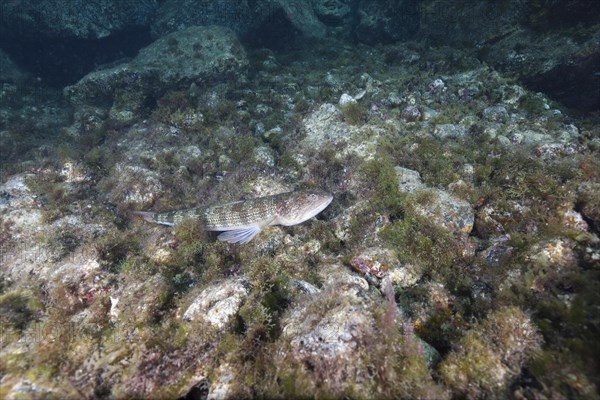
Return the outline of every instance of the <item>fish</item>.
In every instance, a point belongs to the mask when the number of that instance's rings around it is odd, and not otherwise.
[[[333,200],[333,195],[329,192],[318,190],[290,192],[252,199],[239,201],[213,206],[206,206],[164,213],[158,213],[143,211],[138,211],[134,213],[149,222],[170,226],[176,225],[185,219],[197,219],[206,230],[223,232],[216,238],[231,243],[246,244],[256,236],[264,227],[276,225],[290,226],[302,223],[322,212]]]

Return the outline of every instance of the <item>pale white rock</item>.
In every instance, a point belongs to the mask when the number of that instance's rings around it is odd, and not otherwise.
[[[253,158],[255,163],[264,165],[268,167],[275,167],[275,156],[272,149],[266,146],[258,146],[254,150]]]
[[[589,227],[586,221],[585,221],[580,213],[576,211],[571,209],[566,211],[563,217],[564,218],[563,223],[566,228],[568,228],[583,231],[587,231]]]
[[[403,288],[414,286],[419,280],[422,276],[422,270],[417,264],[403,264],[402,266],[390,268],[389,275],[393,285],[397,285]]]
[[[355,98],[352,96],[346,93],[343,93],[340,98],[339,103],[340,106],[343,106],[351,103],[355,103],[357,102]]]
[[[119,298],[111,296],[109,297],[111,305],[110,307],[109,314],[111,321],[117,321],[119,316],[119,311],[117,308],[119,302]]]
[[[232,391],[235,378],[232,366],[227,363],[223,363],[217,370],[215,382],[211,384],[209,393],[206,400],[215,400],[228,399],[232,398]]]
[[[327,103],[322,105],[303,119],[304,132],[307,133],[305,137],[299,144],[298,148],[304,152],[319,151],[325,148],[335,148],[338,157],[343,157],[350,154],[355,155],[366,160],[376,157],[378,138],[386,132],[381,127],[371,126],[367,124],[362,127],[353,126],[343,122],[342,114],[338,107],[332,104]]]
[[[397,166],[395,168],[398,179],[399,185],[401,191],[406,192],[413,193],[417,189],[421,189],[425,187],[421,179],[420,175],[418,171],[411,170],[403,167]]]
[[[247,283],[239,279],[232,279],[209,287],[203,290],[196,298],[184,313],[183,319],[187,321],[192,321],[200,319],[217,328],[222,329],[227,326],[231,318],[237,314],[244,300],[248,294]]]
[[[126,202],[137,204],[143,207],[152,205],[153,203],[162,192],[163,188],[160,182],[158,173],[142,167],[130,165],[117,164],[113,176],[116,182],[115,187],[110,191],[109,196],[110,200],[115,203]]]

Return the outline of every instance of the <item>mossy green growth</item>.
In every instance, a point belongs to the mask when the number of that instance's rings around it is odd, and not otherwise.
[[[27,325],[34,317],[35,312],[41,308],[40,302],[30,293],[22,291],[13,291],[2,295],[0,295],[0,326],[4,329],[10,327],[14,329],[20,330],[24,329]]]
[[[417,141],[417,146],[414,146],[414,150],[410,150],[412,146],[404,147],[400,159],[401,165],[414,170],[419,171],[423,180],[427,185],[434,186],[445,186],[461,178],[457,170],[458,166],[462,167],[464,163],[469,161],[464,154],[471,151],[467,149],[468,145],[464,144],[449,143],[432,138],[422,138]]]
[[[169,122],[172,114],[173,114],[179,111],[190,109],[195,107],[195,102],[186,91],[174,91],[166,94],[157,101],[157,106],[152,115],[152,119],[161,122]]]
[[[110,158],[106,149],[102,147],[94,147],[83,156],[83,161],[85,166],[89,168],[95,173],[101,175],[107,175],[110,167]]]
[[[68,207],[73,200],[73,196],[65,188],[65,177],[56,172],[45,173],[32,176],[25,179],[25,183],[31,192],[47,200],[47,204],[42,211],[42,221],[49,223],[63,216],[68,211]]]
[[[118,272],[126,260],[128,256],[136,254],[139,250],[140,239],[138,235],[115,229],[111,229],[96,241],[95,246],[101,266],[112,272]]]
[[[463,393],[475,392],[476,397],[493,392],[495,388],[503,386],[502,378],[505,373],[500,356],[475,334],[469,333],[461,340],[463,347],[460,352],[453,354],[443,362],[440,370],[445,382],[456,390]],[[469,388],[470,383],[475,387]]]
[[[53,229],[51,234],[44,235],[43,241],[51,249],[57,251],[56,258],[61,259],[74,251],[81,243],[81,238],[76,229],[67,227],[57,228]]]
[[[259,144],[257,139],[252,136],[247,135],[245,136],[239,136],[232,140],[229,147],[230,152],[232,160],[239,163],[245,160],[252,159],[252,157],[254,150]]]
[[[368,114],[366,108],[358,103],[351,102],[344,105],[341,110],[343,119],[345,123],[352,125],[359,126],[365,123],[367,119]]]
[[[55,152],[56,159],[61,162],[65,162],[74,160],[77,156],[77,152],[70,143],[61,143],[56,147]]]
[[[600,228],[600,183],[596,183],[594,184],[590,184],[580,189],[577,201],[577,206],[585,216],[591,220],[595,224],[596,228]]]
[[[457,392],[466,397],[472,398],[493,397],[504,397],[508,392],[511,379],[518,375],[525,364],[541,347],[542,339],[535,326],[526,314],[517,307],[507,307],[491,313],[487,319],[467,332],[445,359],[440,363],[439,370],[443,381]]]
[[[310,109],[310,105],[306,99],[302,97],[297,99],[294,105],[294,112],[298,113],[299,114],[306,114]]]
[[[288,294],[286,288],[290,278],[280,264],[267,257],[261,257],[256,259],[251,263],[246,275],[252,285],[251,298],[254,296],[265,308],[269,314],[278,314],[286,308],[289,303]]]
[[[371,203],[375,211],[393,216],[397,216],[403,213],[406,195],[400,192],[398,177],[393,163],[390,157],[384,155],[376,159],[367,162],[362,166],[361,170],[368,189],[370,191],[369,195]]]
[[[407,262],[417,262],[421,263],[433,274],[443,274],[437,277],[442,278],[452,264],[454,260],[458,258],[456,240],[450,232],[443,228],[436,226],[422,217],[408,214],[401,220],[395,221],[385,228],[382,234],[383,237],[390,246],[396,250],[400,259]]]

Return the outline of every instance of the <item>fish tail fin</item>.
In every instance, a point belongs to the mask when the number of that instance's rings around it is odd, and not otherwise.
[[[135,211],[134,214],[139,216],[148,222],[160,224],[162,225],[173,226],[175,225],[174,214],[172,213],[159,214],[154,212],[139,211]]]
[[[156,213],[154,212],[138,211],[134,211],[134,214],[144,219],[145,221],[155,223],[157,222],[156,217]]]

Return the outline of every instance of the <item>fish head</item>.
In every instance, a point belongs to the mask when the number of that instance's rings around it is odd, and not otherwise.
[[[315,216],[325,209],[331,202],[333,198],[332,194],[324,191],[316,190],[306,191],[295,192],[283,195],[276,200],[277,216],[276,224],[287,226],[295,225],[303,222]]]

